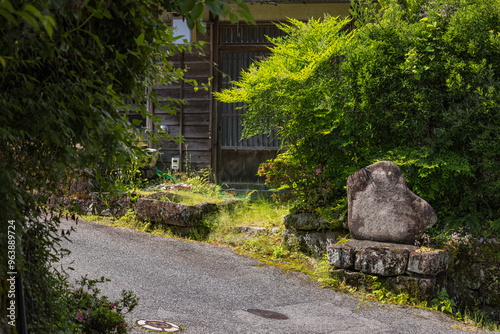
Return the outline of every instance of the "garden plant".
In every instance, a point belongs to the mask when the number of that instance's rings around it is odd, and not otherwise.
[[[219,100],[225,102],[245,102],[244,135],[250,136],[276,128],[284,145],[278,157],[262,165],[260,172],[272,188],[288,189],[288,196],[294,199],[295,211],[313,211],[326,206],[333,217],[345,219],[346,204],[346,180],[350,174],[376,161],[391,160],[400,166],[410,189],[432,205],[440,217],[435,230],[466,228],[469,232],[487,237],[500,234],[500,104],[500,0],[380,0],[379,7],[370,1],[354,1],[350,19],[327,17],[305,23],[294,20],[280,26],[287,36],[271,40],[274,45],[268,58],[254,63],[231,88],[217,95]]]
[[[227,16],[233,23],[239,20],[252,21],[247,5],[240,0],[225,1],[209,0],[198,2],[191,0],[72,0],[68,1],[50,0],[1,0],[0,5],[0,183],[1,220],[0,243],[0,331],[7,333],[17,332],[14,322],[21,324],[22,312],[16,312],[16,320],[7,324],[7,305],[16,301],[10,294],[7,273],[18,280],[22,277],[26,313],[27,331],[31,333],[65,333],[76,325],[83,325],[75,317],[77,310],[68,307],[69,299],[67,276],[56,267],[61,255],[58,249],[61,238],[58,217],[46,211],[46,205],[52,196],[61,194],[66,181],[84,174],[100,190],[117,193],[114,170],[127,170],[125,166],[147,160],[147,153],[138,145],[142,141],[155,142],[155,133],[146,133],[146,139],[134,124],[125,118],[133,101],[138,107],[135,111],[157,123],[159,119],[147,111],[146,101],[159,102],[150,86],[176,83],[183,78],[184,69],[176,69],[167,57],[175,52],[188,51],[199,47],[194,44],[176,44],[172,28],[160,18],[163,11],[179,13],[185,17],[189,27],[205,32],[202,20],[204,8],[216,15]],[[161,104],[166,112],[175,112],[180,101],[173,99]],[[93,332],[85,321],[86,332]],[[230,2],[238,5],[233,11]],[[104,319],[113,313],[104,312]]]

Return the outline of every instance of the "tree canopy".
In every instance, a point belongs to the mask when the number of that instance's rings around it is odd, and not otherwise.
[[[277,158],[261,166],[261,172],[272,186],[290,189],[291,196],[296,196],[296,210],[315,210],[329,206],[337,218],[346,208],[345,184],[348,175],[376,161],[391,160],[399,165],[410,188],[418,195],[430,202],[439,215],[438,228],[466,226],[473,232],[489,235],[500,232],[500,158],[500,2],[496,0],[382,0],[378,9],[371,1],[352,2],[352,23],[357,27],[349,32],[345,27],[348,21],[330,17],[303,23],[292,20],[281,28],[288,33],[286,37],[275,39],[271,54],[267,59],[257,62],[234,83],[234,87],[219,94],[218,98],[225,102],[246,102],[244,121],[246,135],[252,135],[276,127],[287,146]]]
[[[29,331],[39,333],[66,332],[75,318],[68,313],[64,297],[65,279],[49,267],[60,258],[56,250],[59,238],[56,220],[44,210],[48,199],[59,191],[61,182],[82,172],[93,174],[97,167],[109,170],[146,156],[138,145],[140,131],[126,119],[127,101],[135,100],[143,117],[148,116],[157,121],[146,109],[146,99],[158,102],[154,92],[144,94],[147,87],[175,82],[183,78],[183,70],[175,68],[167,57],[178,51],[189,50],[198,46],[175,44],[171,27],[159,18],[163,11],[174,12],[185,16],[189,26],[203,32],[205,28],[202,19],[204,7],[216,15],[229,16],[232,21],[243,19],[253,21],[243,1],[196,0],[73,0],[69,1],[51,0],[0,0],[0,153],[1,251],[0,273],[1,317],[5,321],[7,281],[7,222],[15,228],[15,262],[17,272],[24,277]],[[174,111],[178,101],[172,100],[170,104],[161,103],[168,111]],[[102,178],[101,187],[105,189],[106,179]],[[230,3],[237,4],[237,9],[231,10]],[[13,330],[2,321],[0,325]],[[152,133],[146,140],[154,140]]]

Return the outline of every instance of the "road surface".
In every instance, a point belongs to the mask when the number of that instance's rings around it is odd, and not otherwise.
[[[185,241],[146,234],[127,229],[106,226],[80,220],[77,225],[70,221],[63,221],[61,228],[68,229],[71,225],[76,229],[70,236],[72,243],[65,242],[63,246],[73,252],[63,259],[63,265],[75,268],[70,273],[71,282],[87,273],[90,278],[106,277],[112,281],[100,286],[103,292],[113,299],[118,299],[122,289],[131,290],[140,298],[139,304],[126,319],[131,324],[138,319],[161,320],[171,322],[183,327],[186,334],[208,333],[227,334],[260,333],[290,334],[349,333],[355,334],[364,333],[467,333],[455,327],[461,325],[441,313],[399,306],[364,301],[329,289],[323,289],[306,275],[298,273],[285,273],[276,267],[262,266],[259,261],[236,254],[231,249],[195,242]],[[289,319],[283,320],[269,319],[249,313],[249,309],[267,310],[286,315]],[[133,333],[149,333],[139,328],[133,328]]]

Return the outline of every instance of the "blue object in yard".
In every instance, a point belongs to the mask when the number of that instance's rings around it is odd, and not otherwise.
[[[157,169],[156,175],[161,178],[162,178],[166,180],[170,180],[177,181],[178,179],[166,173],[161,171],[162,170]]]

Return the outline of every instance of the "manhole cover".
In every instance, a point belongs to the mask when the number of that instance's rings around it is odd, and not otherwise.
[[[251,313],[262,317],[271,319],[284,320],[288,319],[288,317],[286,315],[279,313],[271,311],[266,310],[252,309],[248,309],[247,311]]]
[[[179,326],[169,322],[154,320],[138,320],[134,323],[139,327],[150,331],[163,332],[167,332],[171,333],[175,332],[179,332],[181,329]]]

